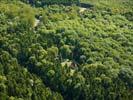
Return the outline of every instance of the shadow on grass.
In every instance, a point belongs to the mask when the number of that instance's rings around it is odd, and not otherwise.
[[[39,7],[47,6],[54,5],[59,5],[70,6],[74,5],[85,8],[89,8],[93,7],[93,5],[88,3],[43,3],[40,5],[35,5],[31,3],[32,6]]]

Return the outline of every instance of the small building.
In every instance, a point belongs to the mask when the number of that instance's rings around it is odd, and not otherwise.
[[[68,59],[65,60],[65,61],[60,64],[64,67],[65,66],[69,67],[73,69],[77,69],[78,67],[77,68],[77,63],[75,61],[71,61]]]

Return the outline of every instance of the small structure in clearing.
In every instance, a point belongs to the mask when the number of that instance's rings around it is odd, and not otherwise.
[[[82,8],[79,9],[79,13],[81,13],[87,10],[87,8],[80,7]]]

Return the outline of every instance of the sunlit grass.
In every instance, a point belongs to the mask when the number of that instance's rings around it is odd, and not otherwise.
[[[108,8],[112,9],[113,12],[123,13],[126,12],[130,12],[128,11],[132,12],[133,10],[133,1],[131,0],[80,0],[82,1],[80,2],[89,3],[95,6],[95,7],[102,8]]]

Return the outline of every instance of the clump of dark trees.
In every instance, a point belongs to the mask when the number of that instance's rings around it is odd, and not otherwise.
[[[33,7],[33,5],[36,6],[42,6],[46,5],[57,4],[70,5],[75,4],[79,5],[80,4],[80,0],[20,0],[23,2],[31,4]]]

